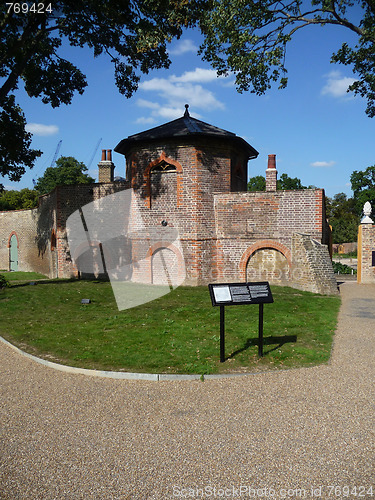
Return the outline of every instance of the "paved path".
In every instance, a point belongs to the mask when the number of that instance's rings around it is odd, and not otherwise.
[[[221,498],[375,498],[374,422],[375,406],[374,381],[375,287],[346,283],[341,290],[343,301],[331,364],[314,368],[251,375],[237,378],[196,381],[157,382],[102,379],[58,372],[21,356],[6,345],[0,345],[0,498],[12,500],[76,499],[95,500],[126,499]],[[345,486],[351,486],[352,494],[347,496]],[[353,496],[355,486],[358,496]],[[369,489],[372,484],[374,497]]]

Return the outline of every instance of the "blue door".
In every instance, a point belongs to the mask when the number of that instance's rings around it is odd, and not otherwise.
[[[18,269],[18,245],[17,238],[15,234],[14,233],[11,237],[10,242],[10,263],[9,267],[10,271],[17,271]]]

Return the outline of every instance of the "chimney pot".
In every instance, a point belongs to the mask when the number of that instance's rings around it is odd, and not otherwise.
[[[107,161],[112,161],[112,151],[113,150],[109,149],[107,151]]]
[[[104,149],[102,149],[102,154],[101,161],[106,161],[106,150]]]
[[[276,169],[276,156],[275,154],[271,154],[269,155],[268,156],[268,168],[272,168]]]

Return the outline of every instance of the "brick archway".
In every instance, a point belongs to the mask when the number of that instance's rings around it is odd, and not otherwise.
[[[248,248],[243,254],[240,261],[239,266],[240,275],[242,280],[246,281],[247,275],[247,265],[250,258],[256,251],[266,249],[272,249],[278,251],[286,258],[288,264],[289,270],[289,274],[292,266],[291,252],[286,246],[279,242],[272,240],[262,240],[257,242]]]
[[[183,173],[182,165],[177,161],[171,158],[167,157],[164,151],[163,151],[160,156],[156,159],[149,163],[144,172],[144,179],[146,187],[146,204],[147,208],[151,208],[151,172],[152,168],[163,162],[173,165],[176,169],[177,181],[177,207],[181,206],[182,186],[182,171]]]

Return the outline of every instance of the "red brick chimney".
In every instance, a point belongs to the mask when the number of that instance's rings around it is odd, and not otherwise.
[[[109,182],[113,182],[114,178],[114,170],[115,166],[112,161],[112,150],[107,150],[103,149],[102,152],[101,160],[98,165],[99,171],[99,178],[98,176],[99,183]]]
[[[271,192],[276,191],[277,187],[277,179],[276,160],[276,156],[275,154],[271,154],[269,155],[268,156],[268,166],[266,170],[266,190],[267,192]]]

